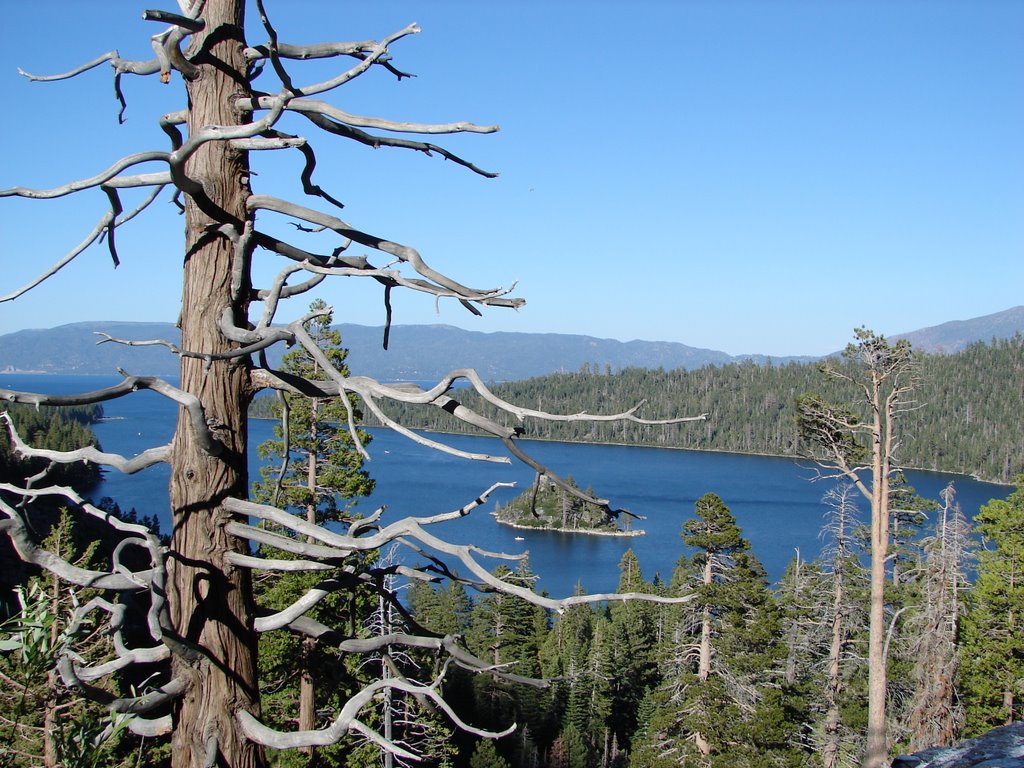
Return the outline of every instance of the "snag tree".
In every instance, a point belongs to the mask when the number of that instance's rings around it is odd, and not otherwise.
[[[817,460],[832,471],[826,477],[848,480],[871,503],[870,563],[868,727],[864,768],[880,768],[887,762],[888,750],[886,720],[887,671],[885,650],[886,628],[886,569],[890,554],[891,520],[890,487],[898,468],[896,460],[900,416],[914,405],[912,399],[916,376],[916,367],[909,342],[902,339],[891,345],[885,339],[864,327],[855,330],[856,342],[847,346],[843,356],[850,365],[840,367],[829,361],[821,366],[826,376],[847,382],[856,393],[851,405],[832,403],[812,393],[799,397],[797,405],[801,438],[807,442]]]
[[[407,692],[447,713],[460,727],[482,733],[454,717],[438,688],[448,665],[487,668],[450,637],[431,633],[407,618],[411,631],[361,638],[342,627],[327,627],[306,614],[329,594],[362,586],[405,614],[388,585],[389,574],[422,581],[453,578],[478,589],[516,595],[553,611],[608,595],[550,599],[492,575],[481,557],[518,558],[447,543],[429,531],[433,523],[462,516],[483,503],[493,488],[448,514],[383,522],[383,510],[329,530],[247,496],[247,407],[256,391],[268,388],[315,398],[333,398],[344,407],[353,447],[364,453],[349,395],[386,425],[417,441],[466,458],[508,462],[508,456],[468,454],[408,430],[387,416],[382,401],[434,405],[498,438],[509,453],[574,493],[581,493],[524,453],[516,441],[523,429],[506,427],[461,405],[449,394],[455,381],[465,378],[487,401],[518,418],[574,420],[591,416],[554,415],[515,406],[494,396],[471,369],[455,370],[426,391],[344,374],[306,330],[320,312],[281,325],[279,307],[331,277],[363,278],[382,289],[390,329],[390,296],[396,287],[452,299],[477,315],[482,307],[519,308],[524,302],[504,290],[470,288],[431,267],[415,249],[366,231],[338,217],[339,199],[312,181],[317,158],[306,138],[286,131],[292,118],[303,118],[326,133],[374,147],[404,148],[442,157],[485,177],[494,176],[432,142],[399,136],[494,132],[497,126],[410,123],[345,113],[322,98],[375,68],[405,78],[390,56],[391,46],[420,30],[414,23],[378,41],[291,44],[280,39],[261,0],[248,28],[245,0],[178,0],[179,12],[145,11],[145,17],[163,26],[152,39],[155,59],[133,62],[112,51],[68,72],[31,80],[72,79],[106,62],[113,68],[116,93],[123,103],[122,78],[152,76],[183,83],[182,107],[160,119],[162,147],[119,158],[94,175],[50,189],[0,188],[0,197],[50,199],[73,194],[97,194],[108,208],[85,239],[30,283],[0,296],[10,302],[52,276],[89,246],[104,238],[115,266],[119,259],[115,234],[165,194],[183,210],[185,223],[179,341],[152,339],[180,358],[180,383],[125,373],[121,384],[71,397],[2,390],[4,400],[37,405],[96,403],[148,388],[181,405],[173,441],[130,458],[89,448],[66,452],[32,449],[11,430],[17,452],[62,464],[85,461],[132,474],[162,462],[170,465],[171,538],[167,547],[146,527],[116,520],[69,490],[36,477],[33,484],[0,483],[0,525],[22,557],[72,583],[105,591],[78,611],[82,620],[94,612],[107,618],[118,656],[104,665],[83,665],[66,656],[59,667],[66,684],[105,697],[114,711],[132,714],[131,729],[148,735],[173,732],[173,766],[264,766],[264,747],[297,748],[336,743],[348,733],[359,734],[393,754],[413,759],[413,753],[360,720],[360,710],[386,691]],[[402,647],[433,650],[445,659],[438,677],[419,681],[396,675],[374,680],[352,695],[328,723],[287,733],[262,723],[256,650],[259,632],[293,631],[352,654]],[[26,506],[47,499],[104,520],[124,539],[106,569],[80,569],[37,546],[26,522]],[[251,573],[256,570],[319,572],[323,579],[284,609],[260,612],[254,602]],[[308,205],[252,190],[261,152],[293,151]],[[90,682],[138,664],[157,664],[162,670],[146,695],[114,699]],[[274,344],[300,345],[320,369],[319,380],[272,368],[264,352]],[[427,565],[365,565],[365,554],[397,541]],[[283,219],[331,241],[317,252],[274,235],[273,223]],[[303,83],[294,67],[307,58],[351,63],[326,80]],[[142,635],[126,626],[126,604],[143,595],[147,606]],[[251,266],[256,258],[283,262],[275,279],[255,285]],[[288,560],[254,555],[256,545],[284,550]],[[631,411],[604,418],[649,423]],[[260,30],[261,44],[247,42],[249,28]],[[586,497],[614,516],[608,500]]]

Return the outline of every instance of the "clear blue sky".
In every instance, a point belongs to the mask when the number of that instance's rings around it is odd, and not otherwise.
[[[619,339],[668,340],[735,353],[820,354],[842,347],[861,323],[887,335],[1024,304],[1024,2],[601,2],[369,2],[268,0],[284,42],[380,38],[416,20],[424,30],[391,49],[397,65],[419,76],[399,83],[380,70],[328,97],[345,110],[400,120],[498,123],[501,133],[439,141],[502,176],[488,181],[442,160],[398,150],[370,150],[293,123],[318,148],[320,183],[346,202],[343,218],[368,231],[416,247],[433,266],[468,284],[487,288],[516,282],[528,305],[519,312],[495,309],[476,319],[455,304],[412,295],[395,296],[396,323],[451,323],[468,329],[576,333]],[[48,186],[95,173],[128,151],[166,148],[155,117],[183,105],[180,81],[163,87],[153,78],[125,77],[129,122],[118,127],[110,71],[105,66],[70,82],[28,83],[15,67],[41,73],[62,71],[115,47],[126,57],[149,58],[149,37],[161,27],[139,20],[145,3],[5,3],[0,78],[6,120],[0,151],[0,186]],[[113,271],[104,246],[94,247],[32,295],[0,306],[0,333],[85,320],[176,320],[183,223],[165,201],[118,232],[122,265]],[[93,191],[57,203],[0,199],[0,294],[19,286],[75,245],[106,209],[104,194]],[[336,321],[382,324],[381,295],[367,282],[344,280],[318,293],[336,307]],[[258,157],[256,191],[280,193],[301,166],[296,154]],[[298,83],[317,80],[324,70],[291,65]],[[277,266],[262,256],[257,274],[270,275]],[[264,40],[252,13],[250,43]]]

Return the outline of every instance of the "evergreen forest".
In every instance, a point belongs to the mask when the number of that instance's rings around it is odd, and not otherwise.
[[[625,411],[642,402],[638,415],[650,420],[707,413],[706,421],[654,427],[631,422],[564,422],[529,420],[528,437],[549,440],[599,442],[784,456],[804,455],[797,422],[796,401],[802,395],[814,392],[834,402],[848,402],[856,396],[848,382],[822,377],[817,363],[759,364],[749,362],[705,367],[693,371],[630,368],[615,372],[588,365],[579,371],[497,384],[493,392],[503,399],[526,407],[560,413],[608,413]],[[916,355],[916,406],[902,417],[902,440],[897,458],[904,467],[974,475],[985,480],[1007,483],[1024,470],[1024,339],[1019,335],[1011,339],[975,344],[953,355]],[[389,412],[403,423],[434,431],[465,431],[465,427],[440,410],[406,406]],[[468,390],[458,399],[511,425],[510,416],[499,415]]]
[[[100,481],[100,470],[95,464],[82,462],[52,465],[42,458],[25,459],[15,454],[6,421],[9,419],[23,440],[32,447],[60,451],[69,451],[88,445],[99,445],[89,425],[103,417],[102,405],[66,406],[62,407],[9,404],[0,412],[0,478],[7,482],[22,481],[47,469],[47,480],[56,484],[71,486],[80,491],[88,491]]]

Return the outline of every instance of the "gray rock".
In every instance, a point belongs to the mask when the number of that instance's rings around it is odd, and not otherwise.
[[[932,748],[907,756],[897,757],[891,764],[891,768],[1024,768],[1024,721],[995,729],[977,738],[969,740],[949,748]]]

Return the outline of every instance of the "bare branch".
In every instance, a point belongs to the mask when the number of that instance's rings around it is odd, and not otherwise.
[[[409,35],[418,33],[421,29],[414,23],[386,37],[380,42],[374,45],[372,49],[366,52],[358,64],[345,72],[322,82],[298,88],[293,91],[293,95],[309,96],[335,89],[354,79],[367,71],[370,67],[387,54],[389,45]]]
[[[193,33],[199,32],[205,28],[205,21],[201,19],[195,19],[165,11],[159,10],[147,10],[143,12],[143,19],[150,21],[158,21],[172,24]]]
[[[172,718],[169,714],[162,717],[153,719],[149,719],[138,717],[133,717],[128,720],[128,728],[135,734],[143,737],[152,738],[164,735],[171,733],[173,726]]]
[[[337,566],[329,564],[305,560],[283,560],[245,555],[235,552],[229,552],[226,556],[227,560],[236,566],[256,570],[292,572],[305,572],[334,570]]]
[[[353,56],[372,52],[377,44],[375,40],[356,42],[330,42],[302,45],[289,44],[273,42],[274,53],[281,58],[297,60],[307,60],[345,56]],[[266,43],[261,45],[249,46],[244,51],[244,56],[250,63],[271,58],[272,43]]]
[[[11,442],[16,453],[27,458],[44,458],[54,462],[64,464],[85,461],[115,468],[125,474],[132,474],[155,464],[167,462],[170,445],[151,448],[130,459],[117,454],[102,452],[90,445],[71,451],[61,451],[33,448],[25,443],[17,432],[9,413],[0,411],[0,420],[6,423]]]
[[[57,668],[65,685],[75,689],[92,700],[107,705],[112,712],[127,714],[139,714],[148,712],[182,695],[188,687],[184,680],[176,678],[165,684],[141,696],[118,698],[104,689],[89,685],[78,677],[69,658],[65,656],[58,660]]]
[[[612,595],[588,596],[575,596],[558,600],[537,595],[531,590],[498,578],[476,560],[476,555],[491,555],[472,545],[458,545],[447,542],[427,532],[423,525],[438,522],[440,518],[404,518],[382,528],[373,534],[356,538],[326,530],[273,507],[233,498],[225,500],[225,507],[235,513],[264,519],[343,551],[369,551],[383,547],[395,541],[409,539],[416,541],[434,550],[456,558],[487,588],[520,597],[531,603],[560,613],[573,604],[621,599],[625,600],[636,599],[672,604],[690,601],[691,597],[678,598],[632,594],[617,597]]]
[[[52,199],[57,198],[102,185],[117,176],[125,169],[144,163],[158,161],[169,161],[169,154],[165,152],[148,151],[126,156],[95,176],[70,182],[61,186],[49,189],[34,189],[22,187],[16,187],[0,190],[0,197],[8,197],[13,196],[31,199]]]
[[[295,98],[288,103],[287,110],[305,114],[319,114],[351,127],[369,128],[394,132],[422,134],[443,134],[466,133],[487,134],[499,132],[499,125],[478,125],[470,122],[460,121],[437,124],[393,121],[381,118],[361,116],[348,113],[322,100]],[[271,108],[271,97],[260,97],[254,105],[261,109]]]
[[[435,144],[398,138],[375,136],[358,129],[333,120],[317,112],[309,111],[303,113],[308,120],[326,132],[352,139],[375,149],[383,146],[410,149],[422,152],[429,156],[435,153],[486,178],[495,178],[499,175],[494,172],[485,171],[474,164]]]
[[[332,724],[321,730],[285,733],[265,726],[249,713],[239,709],[236,715],[239,724],[246,737],[258,743],[280,749],[307,746],[324,746],[336,743],[352,728],[368,735],[373,732],[373,740],[388,751],[413,759],[418,759],[417,755],[407,751],[368,728],[355,717],[379,692],[388,689],[400,690],[415,695],[426,696],[461,729],[484,738],[499,738],[515,731],[515,724],[500,732],[492,732],[476,728],[465,723],[455,714],[436,690],[442,679],[437,679],[430,685],[424,686],[397,677],[372,682],[350,698]]]
[[[163,189],[161,179],[169,180],[169,174],[155,174],[147,176],[127,177],[115,177],[106,183],[106,187],[141,186],[156,185],[154,190],[135,210],[118,219],[118,212],[114,210],[108,211],[100,220],[82,242],[46,271],[22,287],[6,295],[0,295],[0,302],[12,301],[51,277],[72,261],[106,232],[112,232],[114,227],[122,225],[136,216],[148,207]]]
[[[123,371],[119,371],[125,378],[121,383],[100,390],[74,395],[49,395],[16,391],[0,388],[0,399],[12,402],[40,405],[80,405],[102,402],[124,396],[140,389],[149,389],[177,402],[187,410],[194,430],[204,450],[211,456],[216,456],[222,453],[224,446],[215,436],[207,422],[202,404],[195,396],[169,384],[158,377],[144,377],[129,375]]]
[[[422,276],[470,301],[493,305],[518,308],[526,303],[521,299],[492,299],[501,289],[478,290],[464,286],[429,267],[415,249],[361,232],[336,217],[276,198],[264,195],[252,195],[247,201],[247,206],[250,211],[268,210],[304,220],[332,230],[346,238],[389,254],[410,265]]]
[[[0,521],[0,533],[6,533],[19,556],[26,562],[32,563],[60,577],[63,581],[83,587],[124,591],[136,591],[148,588],[153,571],[136,572],[129,576],[115,571],[106,572],[80,568],[50,552],[40,548],[34,543],[20,514],[0,498],[0,511],[6,515],[8,519]],[[0,490],[16,493],[22,493],[26,491],[5,483],[0,483]]]
[[[112,50],[67,72],[51,75],[34,75],[18,68],[18,73],[34,82],[50,82],[73,78],[106,62],[110,62],[116,73],[127,73],[139,75],[146,75],[153,74],[159,71],[159,63],[156,59],[145,61],[134,61],[121,59],[117,50]]]
[[[47,270],[23,286],[5,295],[0,295],[0,303],[14,300],[31,290],[55,274],[72,261],[87,248],[99,239],[102,234],[107,228],[112,218],[108,211],[100,220],[86,238],[61,259]]]

